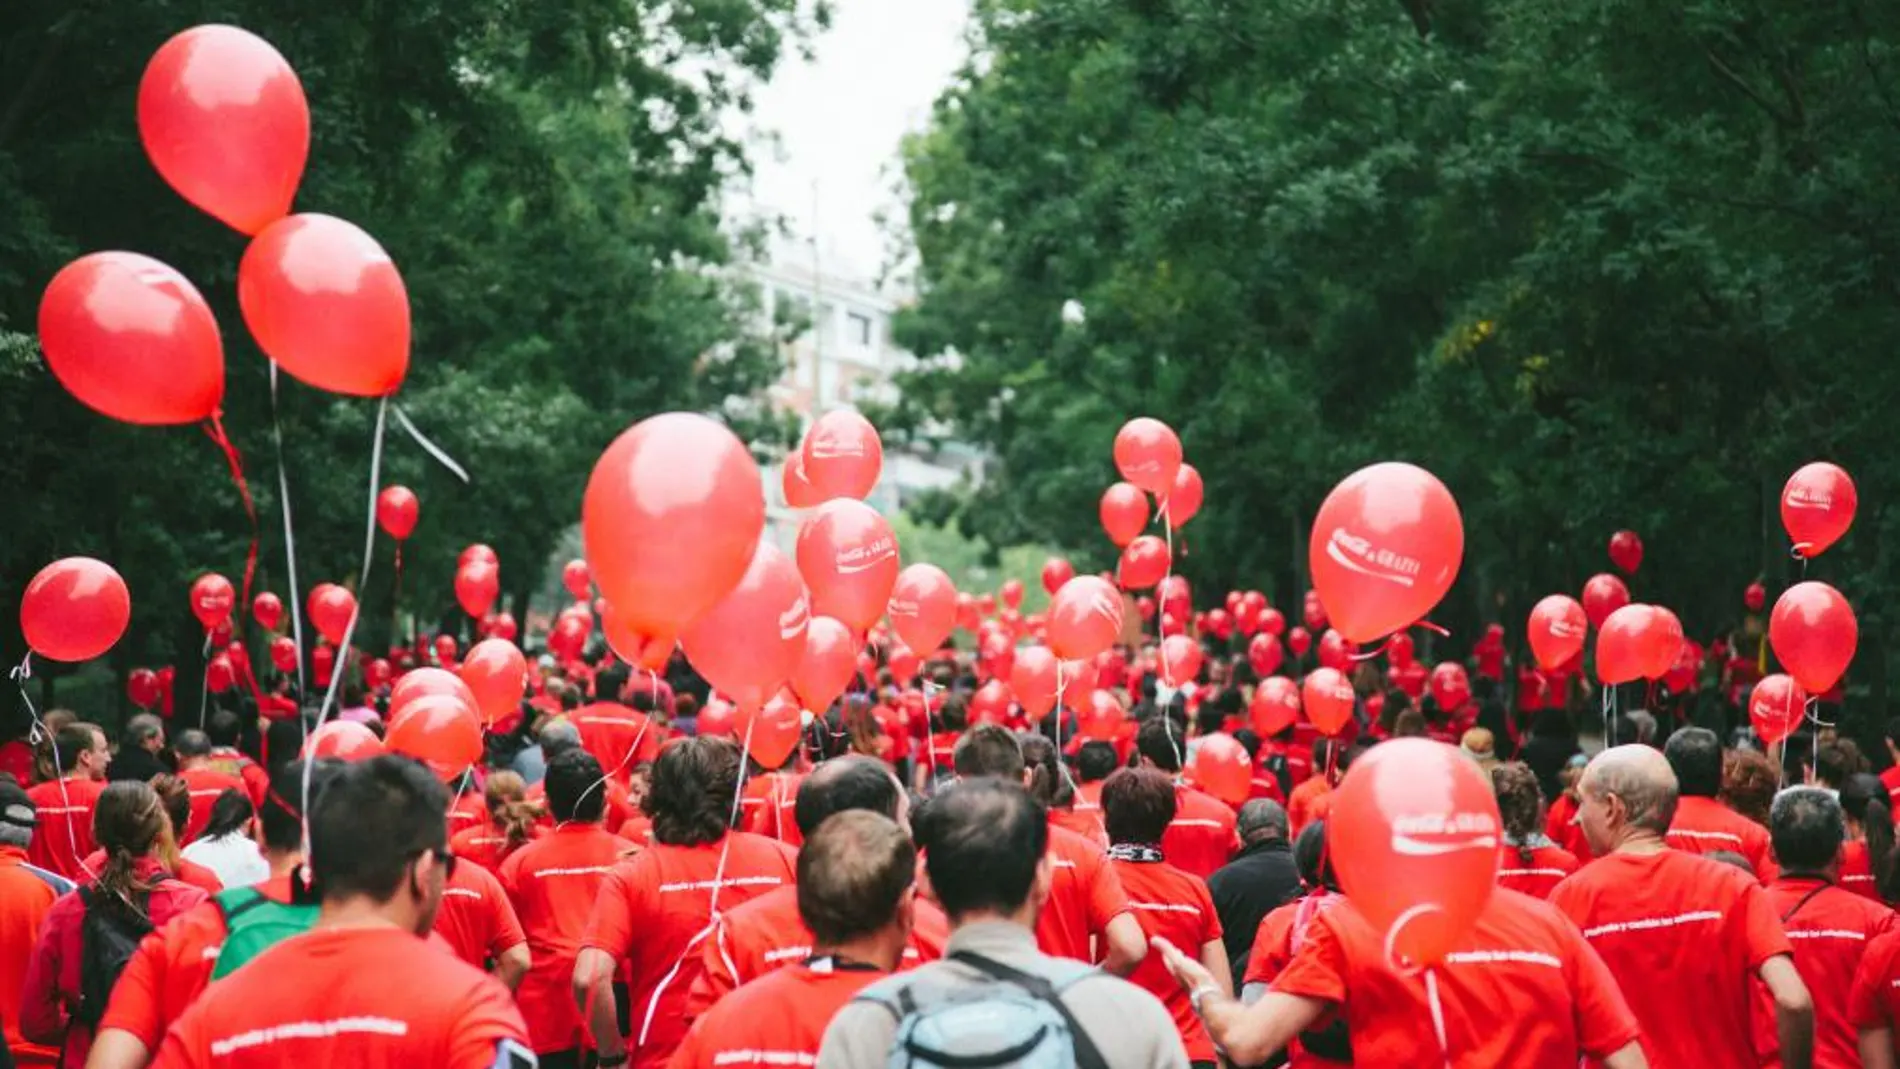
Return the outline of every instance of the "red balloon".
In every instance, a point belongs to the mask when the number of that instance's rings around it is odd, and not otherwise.
[[[586,554],[596,586],[619,613],[621,631],[656,638],[678,634],[725,597],[747,572],[764,529],[764,498],[758,469],[745,445],[726,427],[703,416],[670,412],[640,422],[617,438],[596,464],[585,492],[582,523]]]
[[[763,767],[770,769],[783,766],[798,744],[802,726],[801,710],[796,702],[777,694],[755,714],[740,706],[733,720],[732,731],[745,745],[749,755]]]
[[[1777,673],[1765,677],[1753,688],[1748,704],[1751,724],[1755,732],[1765,744],[1772,745],[1785,739],[1799,727],[1803,720],[1809,695],[1803,687],[1788,675]]]
[[[282,601],[274,593],[264,592],[259,594],[253,599],[252,610],[253,617],[259,626],[268,631],[276,631],[282,619],[284,608]]]
[[[439,696],[450,696],[473,711],[477,706],[474,691],[455,673],[444,668],[424,667],[406,673],[398,680],[389,697],[388,705],[391,721],[409,704],[426,697]]]
[[[804,648],[790,678],[791,687],[805,708],[821,715],[843,693],[857,672],[858,642],[850,628],[836,619],[820,615],[812,618],[806,632]]]
[[[516,620],[511,613],[503,612],[496,615],[488,630],[488,634],[492,637],[512,642],[517,639],[519,630]]]
[[[158,260],[128,252],[101,252],[82,257],[60,271],[45,290],[39,309],[40,344],[50,370],[66,389],[90,408],[116,420],[141,425],[172,425],[206,420],[216,415],[224,394],[224,359],[219,328],[203,297],[182,274]]]
[[[1121,587],[1129,590],[1150,588],[1165,577],[1171,565],[1171,554],[1164,540],[1154,535],[1145,535],[1130,541],[1123,550],[1118,571]]]
[[[1685,694],[1697,689],[1701,662],[1704,652],[1698,643],[1686,640],[1681,646],[1676,660],[1663,679],[1672,694]]]
[[[1748,585],[1744,590],[1743,599],[1745,607],[1751,612],[1760,612],[1766,604],[1766,589],[1760,582],[1755,582]]]
[[[1096,576],[1074,578],[1059,590],[1052,601],[1049,613],[1049,646],[1058,657],[1067,660],[1091,658],[1107,649],[1119,639],[1123,624],[1123,604],[1121,596],[1109,583]]]
[[[1684,629],[1679,619],[1673,611],[1659,606],[1652,606],[1655,624],[1645,648],[1644,678],[1652,680],[1660,680],[1671,672],[1680,658],[1685,642]]]
[[[287,674],[295,672],[298,666],[299,654],[297,645],[290,637],[278,636],[270,641],[268,649],[272,665],[281,673]]]
[[[1322,634],[1318,643],[1318,660],[1321,666],[1344,672],[1350,668],[1355,650],[1354,646],[1346,641],[1336,630],[1329,628]]]
[[[147,154],[163,179],[188,202],[243,233],[251,236],[288,212],[302,176],[309,152],[310,117],[302,86],[284,57],[260,37],[228,25],[203,25],[181,32],[163,45],[148,64],[140,82],[137,109],[139,132]]]
[[[1264,680],[1278,670],[1284,658],[1284,652],[1278,638],[1271,634],[1259,633],[1250,640],[1247,652],[1249,663],[1257,676]]]
[[[1356,760],[1335,794],[1326,834],[1342,888],[1385,943],[1394,966],[1430,966],[1440,961],[1472,928],[1491,894],[1498,870],[1500,820],[1489,775],[1451,746],[1423,739],[1401,737],[1378,745]]]
[[[1583,606],[1566,595],[1554,594],[1541,599],[1531,611],[1527,627],[1528,642],[1535,658],[1542,669],[1550,671],[1568,663],[1582,651],[1587,635],[1590,621]]]
[[[499,564],[498,554],[493,548],[485,544],[477,543],[466,546],[458,558],[458,570],[478,561],[494,565],[498,568]]]
[[[1369,642],[1420,620],[1441,600],[1459,571],[1465,537],[1458,507],[1450,492],[1430,473],[1409,464],[1381,462],[1347,476],[1325,499],[1313,524],[1308,556],[1315,589],[1337,631],[1354,642]]]
[[[1113,742],[1117,739],[1122,724],[1126,718],[1125,710],[1110,692],[1103,690],[1095,690],[1090,693],[1086,702],[1082,703],[1077,713],[1077,730],[1084,739]]]
[[[376,514],[379,527],[392,538],[400,542],[410,538],[419,519],[419,503],[414,493],[404,486],[393,485],[383,489],[377,498]]]
[[[1007,608],[1013,610],[1020,608],[1024,595],[1024,587],[1020,580],[1011,579],[1005,581],[1000,588],[1000,599]]]
[[[1149,517],[1148,497],[1138,488],[1128,482],[1118,482],[1108,487],[1101,497],[1098,509],[1101,523],[1111,541],[1118,547],[1126,546],[1138,536],[1147,525]]]
[[[458,645],[456,640],[452,635],[440,634],[434,639],[434,651],[437,662],[446,669],[453,668],[458,650]]]
[[[732,704],[715,697],[700,711],[696,727],[698,737],[733,737],[737,711]]]
[[[1155,617],[1157,610],[1156,602],[1151,596],[1143,595],[1136,599],[1136,607],[1140,618],[1144,623],[1152,621]]]
[[[1780,507],[1782,522],[1793,543],[1796,555],[1805,558],[1818,556],[1841,538],[1851,526],[1857,510],[1857,489],[1851,477],[1841,468],[1831,463],[1815,462],[1804,466],[1795,472],[1784,487]]]
[[[1609,541],[1608,554],[1614,566],[1626,574],[1633,576],[1640,566],[1643,556],[1643,544],[1636,532],[1626,529],[1615,532]]]
[[[788,453],[781,465],[780,472],[782,494],[788,507],[795,509],[808,509],[822,504],[823,500],[811,485],[805,474],[802,448]]]
[[[482,728],[474,708],[464,700],[454,695],[438,694],[415,699],[398,710],[393,707],[384,745],[388,752],[408,755],[422,761],[443,779],[459,776],[482,758]]]
[[[336,650],[331,646],[320,644],[312,651],[311,658],[312,675],[314,684],[320,687],[327,687],[332,680],[336,659]]]
[[[1046,593],[1052,596],[1065,584],[1075,576],[1075,570],[1068,561],[1060,558],[1049,558],[1041,569],[1041,581]]]
[[[510,714],[518,712],[525,690],[528,668],[525,656],[512,642],[497,638],[489,638],[473,646],[456,673],[474,695],[474,707],[484,727],[491,726]]]
[[[368,726],[350,721],[330,721],[321,725],[307,737],[301,755],[305,759],[334,759],[350,762],[366,759],[384,753],[384,744]]]
[[[1177,574],[1167,577],[1156,589],[1156,595],[1162,612],[1172,614],[1181,619],[1187,618],[1191,611],[1191,590],[1185,577]]]
[[[126,685],[128,699],[140,709],[150,709],[159,703],[161,695],[157,673],[148,668],[135,668],[128,674]]]
[[[1583,589],[1581,603],[1590,624],[1600,629],[1614,612],[1630,603],[1630,593],[1621,579],[1607,573],[1601,573],[1588,580]]]
[[[1170,686],[1178,688],[1197,678],[1203,659],[1203,653],[1199,642],[1185,635],[1173,635],[1162,640],[1159,650],[1160,661],[1159,672],[1161,679]]]
[[[898,575],[890,595],[887,610],[892,628],[910,649],[927,655],[939,649],[958,621],[959,597],[948,575],[936,565],[918,563],[904,568]]]
[[[955,616],[956,626],[968,631],[976,631],[982,622],[977,600],[973,595],[959,592],[954,596]]]
[[[1304,596],[1302,606],[1302,621],[1309,631],[1323,631],[1328,627],[1329,618],[1321,598],[1316,591],[1308,590]]]
[[[454,582],[455,595],[460,606],[471,617],[481,619],[491,611],[500,591],[498,566],[482,561],[474,561],[459,569]]]
[[[1645,604],[1631,604],[1619,608],[1606,619],[1600,629],[1595,651],[1598,679],[1605,684],[1620,684],[1643,678],[1652,664],[1655,649],[1662,639],[1666,626],[1653,607]]]
[[[340,394],[369,397],[384,397],[401,387],[409,364],[411,333],[410,306],[403,279],[390,257],[370,235],[345,220],[315,213],[290,216],[269,225],[248,247],[239,266],[238,293],[242,315],[259,347],[286,372],[312,387]]]
[[[1446,661],[1433,666],[1429,679],[1429,687],[1432,698],[1442,712],[1449,714],[1461,709],[1472,699],[1472,689],[1468,675],[1463,665],[1456,662]]]
[[[224,693],[232,688],[236,681],[236,670],[229,657],[225,653],[221,652],[212,657],[206,665],[205,678],[206,688],[213,693]]]
[[[1858,647],[1858,622],[1850,605],[1838,591],[1824,582],[1805,581],[1790,588],[1777,599],[1769,620],[1769,641],[1777,659],[1795,681],[1811,694],[1822,694],[1832,689],[1845,673]]]
[[[1349,679],[1337,669],[1321,667],[1306,675],[1301,686],[1301,704],[1309,721],[1324,735],[1336,736],[1352,721],[1356,697],[1354,689]]]
[[[21,602],[21,630],[30,650],[49,660],[72,663],[89,660],[108,651],[124,633],[130,618],[130,596],[123,580],[111,566],[90,557],[68,557],[44,567],[27,586]]]
[[[1011,697],[1009,687],[999,679],[991,679],[982,685],[971,697],[968,704],[969,720],[971,725],[986,723],[1001,724],[1008,719]]]
[[[1222,641],[1226,641],[1231,638],[1234,628],[1234,621],[1225,609],[1216,608],[1208,611],[1205,624],[1206,629]]]
[[[1301,711],[1301,688],[1285,676],[1268,676],[1256,687],[1249,708],[1250,724],[1262,739],[1276,736],[1294,725]]]
[[[768,541],[757,543],[752,562],[732,591],[681,635],[687,658],[704,679],[732,698],[741,711],[755,711],[791,677],[805,651],[811,615],[805,589],[793,563]]]
[[[1258,627],[1261,632],[1270,636],[1279,637],[1285,634],[1286,625],[1284,616],[1279,610],[1269,607],[1260,611],[1258,615]]]
[[[905,644],[889,646],[886,657],[886,664],[892,674],[893,680],[900,685],[906,685],[915,679],[920,667],[920,660],[917,654]]]
[[[1097,660],[1081,660],[1059,661],[1057,671],[1058,695],[1063,698],[1066,705],[1074,705],[1079,699],[1096,690],[1099,672],[1097,665],[1101,659],[1118,657],[1115,650],[1111,649],[1098,656]]]
[[[372,658],[363,664],[363,671],[365,686],[372,690],[377,690],[389,684],[393,677],[393,668],[389,660],[382,658]]]
[[[1388,664],[1394,668],[1401,668],[1415,662],[1415,648],[1414,641],[1408,633],[1401,631],[1393,635],[1385,644],[1384,653]]]
[[[1058,686],[1058,660],[1047,648],[1040,646],[1029,646],[1017,652],[1010,676],[1010,688],[1029,717],[1040,719],[1055,706]]]
[[[1215,733],[1201,739],[1191,763],[1191,772],[1196,783],[1208,793],[1232,806],[1239,806],[1247,800],[1252,790],[1252,763],[1243,745],[1226,733]]]
[[[1301,627],[1294,627],[1288,634],[1286,640],[1286,646],[1297,657],[1304,657],[1311,647],[1311,635],[1307,630]]]
[[[591,575],[585,560],[575,559],[567,562],[563,568],[563,584],[568,593],[577,600],[586,600],[591,590]]]
[[[1147,417],[1129,420],[1117,433],[1113,447],[1114,460],[1123,479],[1161,498],[1170,492],[1183,458],[1182,446],[1174,431],[1166,423]]]
[[[996,611],[996,600],[993,595],[987,594],[977,595],[977,603],[979,614],[985,617],[992,617]]]
[[[239,679],[247,678],[252,674],[249,653],[247,647],[241,642],[233,641],[226,646],[224,654],[230,661]]]
[[[820,416],[808,430],[802,448],[802,466],[805,477],[821,502],[841,497],[862,500],[873,490],[881,473],[883,452],[878,432],[862,414],[849,409],[837,409]]]
[[[1197,469],[1190,464],[1182,463],[1178,469],[1169,492],[1162,502],[1162,509],[1170,526],[1178,530],[1193,518],[1201,509],[1204,498],[1204,488],[1202,479]]]
[[[231,582],[220,574],[208,573],[201,576],[194,582],[190,592],[191,611],[207,632],[215,630],[230,619],[236,595]]]

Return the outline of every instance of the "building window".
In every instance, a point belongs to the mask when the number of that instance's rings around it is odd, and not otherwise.
[[[839,400],[839,368],[836,362],[826,357],[818,360],[818,395],[816,399],[816,408],[821,411]]]
[[[853,312],[848,314],[848,339],[851,344],[863,348],[869,348],[872,343],[872,320],[867,316]]]

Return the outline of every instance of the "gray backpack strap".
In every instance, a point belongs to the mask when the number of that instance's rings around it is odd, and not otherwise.
[[[1078,1069],[1108,1069],[1108,1064],[1086,1030],[1060,998],[1061,991],[1095,973],[1094,968],[1083,970],[1059,986],[1045,977],[1027,973],[975,953],[964,951],[950,955],[950,959],[971,967],[999,981],[1010,983],[1025,990],[1051,1007],[1066,1023],[1070,1032]],[[909,995],[905,990],[899,998]]]

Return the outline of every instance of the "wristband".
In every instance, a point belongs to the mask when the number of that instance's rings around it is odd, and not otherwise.
[[[1214,984],[1204,984],[1189,993],[1190,1006],[1197,1015],[1203,1014],[1202,1005],[1206,995],[1220,993],[1220,988]]]

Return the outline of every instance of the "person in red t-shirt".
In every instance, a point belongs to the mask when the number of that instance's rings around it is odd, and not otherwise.
[[[1896,1023],[1900,1021],[1900,930],[1894,930],[1872,941],[1862,956],[1850,991],[1848,1013],[1851,1024],[1857,1029],[1859,1054],[1865,1069],[1893,1069],[1900,1064],[1900,1047],[1895,1047]]]
[[[111,756],[104,732],[95,725],[77,721],[55,731],[52,741],[57,761],[58,778],[31,786],[27,792],[37,811],[38,827],[27,852],[27,862],[70,880],[92,879],[97,873],[88,873],[84,861],[95,849],[92,826],[94,806],[105,787],[105,772]]]
[[[26,864],[26,849],[33,835],[36,814],[24,788],[9,774],[0,775],[0,1007],[19,1007],[25,977],[42,923],[60,891],[53,881],[58,878]],[[58,1049],[30,1042],[20,1035],[17,1012],[0,1012],[0,1042],[5,1042],[14,1066],[41,1069],[58,1064]]]
[[[1053,742],[1040,734],[1019,735],[1026,765],[1031,774],[1028,786],[1032,794],[1045,806],[1053,826],[1065,829],[1105,850],[1109,846],[1099,809],[1082,810],[1074,776],[1066,767]]]
[[[1192,787],[1177,784],[1177,811],[1160,846],[1174,867],[1204,880],[1225,865],[1240,847],[1234,808]],[[1181,771],[1182,748],[1179,728],[1164,714],[1146,721],[1139,729],[1136,742],[1140,768],[1154,768],[1178,777]]]
[[[529,1028],[530,1042],[544,1069],[580,1066],[585,1028],[573,994],[574,968],[592,907],[613,865],[635,848],[601,826],[605,800],[597,786],[603,773],[595,757],[575,747],[549,761],[544,781],[549,808],[556,822],[554,830],[518,850],[504,862],[498,876],[508,894],[526,935],[531,963],[515,995]]]
[[[1349,762],[1348,751],[1339,741],[1329,738],[1320,738],[1313,743],[1311,761],[1312,775],[1294,788],[1287,802],[1290,832],[1297,836],[1307,823],[1324,818],[1330,810],[1332,792],[1343,777]]]
[[[208,735],[196,729],[187,729],[178,733],[173,748],[178,760],[178,776],[185,782],[190,798],[189,820],[182,830],[177,844],[181,847],[197,839],[209,822],[211,810],[217,799],[226,789],[238,789],[250,794],[241,777],[210,767],[211,744]]]
[[[730,829],[744,758],[731,740],[700,737],[670,743],[655,764],[645,809],[653,821],[653,844],[612,869],[595,905],[574,969],[574,989],[603,1069],[627,1063],[630,1048],[636,1069],[663,1067],[686,1032],[685,1004],[700,971],[699,949],[720,909],[730,910],[793,880],[795,851],[779,842]],[[612,977],[622,960],[630,967],[630,1037],[621,1036]]]
[[[639,815],[638,805],[629,788],[634,779],[630,773],[625,784],[608,769],[592,787],[593,792],[605,794],[605,827],[611,830],[620,828],[625,822]],[[582,749],[580,731],[566,720],[554,719],[543,725],[538,737],[546,762],[550,763],[563,753]],[[528,788],[527,801],[543,810],[541,821],[543,828],[554,827],[554,818],[548,814],[545,781]],[[599,755],[593,755],[599,764]]]
[[[1118,976],[1130,975],[1145,955],[1147,946],[1138,921],[1130,914],[1127,898],[1101,847],[1051,822],[1046,846],[1051,863],[1051,887],[1035,923],[1039,947],[1045,954],[1085,961],[1098,960],[1106,971]],[[1027,786],[1034,780],[1017,737],[1000,725],[986,724],[973,727],[960,741],[952,758],[958,778],[996,777]]]
[[[1296,841],[1293,851],[1303,893],[1269,912],[1258,925],[1241,984],[1241,999],[1247,1006],[1260,1001],[1274,980],[1288,967],[1306,943],[1316,918],[1343,900],[1325,842],[1325,820],[1309,824]],[[1346,1023],[1336,1016],[1317,1029],[1300,1033],[1287,1044],[1287,1069],[1338,1069],[1351,1064],[1351,1045]]]
[[[243,721],[236,713],[228,710],[217,710],[203,726],[212,747],[205,767],[239,778],[246,787],[255,808],[262,808],[265,793],[269,788],[269,776],[263,768],[239,750],[243,734]]]
[[[538,836],[542,832],[541,821],[547,816],[544,797],[539,803],[529,800],[526,785],[521,776],[511,771],[496,771],[489,775],[483,791],[486,819],[481,825],[451,831],[450,848],[459,859],[472,861],[492,873],[498,872],[507,857]]]
[[[1154,769],[1124,769],[1109,777],[1102,791],[1104,818],[1111,842],[1108,856],[1146,937],[1163,940],[1184,947],[1214,979],[1221,993],[1231,995],[1231,974],[1221,928],[1206,882],[1167,863],[1161,843],[1175,812],[1175,787],[1169,775]],[[1218,1063],[1212,1039],[1190,1004],[1186,993],[1172,980],[1158,955],[1150,954],[1129,980],[1160,998],[1170,1011],[1192,1066],[1209,1069]]]
[[[143,1069],[170,1027],[209,985],[229,929],[222,905],[207,900],[145,938],[119,977],[87,1061],[90,1069]],[[258,819],[263,856],[271,876],[256,888],[264,897],[278,903],[292,902],[291,876],[303,864],[301,819],[286,800],[301,796],[303,763],[296,761],[279,768]],[[322,790],[342,762],[320,761],[311,770],[312,797]]]
[[[1101,816],[1100,795],[1105,779],[1120,766],[1114,746],[1102,740],[1087,740],[1082,742],[1075,754],[1077,781],[1074,785],[1074,797],[1069,817],[1057,823],[1104,845],[1107,839]]]
[[[797,887],[785,885],[720,916],[701,954],[702,975],[693,985],[685,1011],[694,1020],[734,989],[778,969],[802,961],[813,954],[814,937],[801,920]],[[909,800],[888,765],[875,757],[848,755],[823,763],[799,785],[794,814],[802,841],[834,813],[856,810],[876,812],[908,830]],[[948,933],[948,921],[933,903],[919,900],[899,967],[906,968],[940,958]]]
[[[314,882],[323,895],[314,928],[270,947],[200,997],[170,1029],[155,1063],[160,1069],[262,1069],[290,1064],[345,1064],[364,1069],[427,1065],[449,1069],[533,1066],[525,1025],[507,990],[491,976],[425,941],[455,861],[446,846],[447,792],[425,766],[401,755],[380,755],[344,767],[316,797],[309,816]]]
[[[1892,851],[1894,842],[1893,821],[1888,808],[1888,794],[1885,786],[1874,774],[1855,773],[1848,776],[1840,788],[1839,801],[1843,811],[1846,837],[1841,849],[1839,886],[1877,902],[1882,901],[1874,859],[1885,860]]]
[[[1755,1069],[1759,1061],[1751,1029],[1752,977],[1759,976],[1775,1002],[1781,1059],[1789,1069],[1809,1066],[1814,1016],[1811,997],[1792,961],[1792,950],[1765,891],[1746,875],[1718,861],[1670,848],[1664,842],[1676,805],[1676,778],[1663,754],[1636,743],[1607,749],[1590,762],[1580,783],[1580,823],[1598,859],[1561,882],[1549,900],[1576,923],[1616,977],[1642,1025],[1644,1047],[1652,1065],[1729,1069]]]
[[[803,776],[792,767],[792,759],[788,757],[787,763],[778,769],[756,773],[750,777],[741,799],[741,827],[749,832],[771,838],[795,847],[802,841],[793,810]]]
[[[446,882],[432,931],[442,936],[462,960],[481,969],[492,964],[492,973],[512,992],[518,986],[531,961],[524,931],[505,891],[495,875],[481,865],[458,857],[458,862]]]
[[[1497,765],[1491,772],[1503,825],[1504,837],[1500,845],[1498,885],[1543,900],[1560,881],[1578,868],[1577,859],[1545,836],[1540,828],[1543,816],[1541,791],[1535,774],[1526,764],[1512,762]]]
[[[1845,1069],[1860,1066],[1857,1031],[1849,1013],[1850,992],[1868,944],[1893,929],[1895,914],[1887,906],[1836,885],[1838,860],[1845,829],[1841,806],[1824,789],[1795,787],[1776,797],[1771,814],[1771,836],[1780,871],[1766,892],[1792,946],[1794,963],[1814,1000],[1815,1014],[1813,1062],[1824,1069]]]
[[[830,816],[807,833],[798,857],[795,895],[799,924],[812,934],[809,954],[737,989],[697,1020],[669,1063],[672,1069],[769,1069],[814,1064],[826,1029],[836,1012],[866,987],[896,970],[911,939],[917,857],[907,829],[882,814],[853,808]]]
[[[1724,806],[1717,798],[1722,786],[1723,758],[1720,740],[1712,730],[1688,726],[1675,732],[1666,743],[1664,753],[1677,781],[1679,794],[1674,816],[1664,840],[1670,847],[1686,852],[1699,854],[1728,849],[1748,858],[1759,880],[1771,876],[1774,861],[1769,852],[1769,836],[1766,828]]]
[[[1893,717],[1887,721],[1883,741],[1891,764],[1879,773],[1879,778],[1889,793],[1889,811],[1900,810],[1900,717]]]

